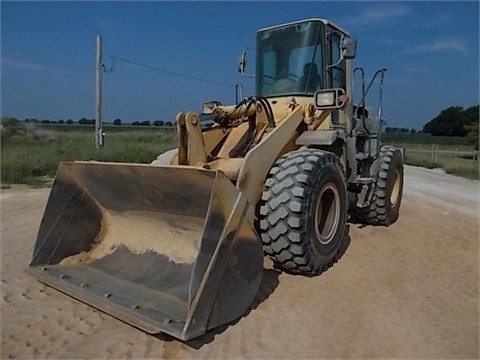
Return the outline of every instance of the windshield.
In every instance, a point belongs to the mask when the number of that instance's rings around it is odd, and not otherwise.
[[[256,85],[257,95],[268,97],[287,95],[312,95],[316,91],[325,88],[324,59],[324,49],[323,22],[306,22],[304,23],[294,24],[263,31],[257,34],[257,64]]]

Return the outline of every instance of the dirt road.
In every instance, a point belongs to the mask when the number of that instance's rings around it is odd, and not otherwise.
[[[212,332],[193,342],[186,344],[164,336],[151,336],[43,285],[23,272],[29,262],[37,231],[50,189],[9,189],[1,192],[1,358],[10,358],[290,358],[479,358],[479,183],[425,169],[405,167],[406,180],[400,220],[389,228],[351,225],[351,243],[342,259],[322,276],[311,278],[289,275],[272,270],[268,261],[255,308],[236,322]]]

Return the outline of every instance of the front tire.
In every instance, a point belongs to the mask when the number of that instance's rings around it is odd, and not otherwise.
[[[340,256],[341,245],[347,236],[346,220],[347,216],[346,185],[343,171],[339,160],[334,154],[314,149],[308,149],[289,153],[278,159],[270,171],[267,178],[259,207],[257,227],[259,231],[265,252],[274,262],[276,266],[289,272],[310,275],[318,275],[330,267]]]

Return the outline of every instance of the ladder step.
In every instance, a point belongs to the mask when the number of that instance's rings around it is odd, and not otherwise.
[[[354,181],[354,183],[359,184],[366,185],[374,183],[374,179],[370,177],[357,177]]]
[[[363,160],[373,157],[369,154],[365,153],[358,153],[355,156],[357,161],[358,160]]]
[[[357,137],[367,137],[371,136],[371,133],[364,132],[359,131],[357,132],[356,132],[353,134]]]

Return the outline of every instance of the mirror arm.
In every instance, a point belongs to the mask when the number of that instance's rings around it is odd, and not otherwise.
[[[330,65],[327,65],[327,69],[338,66],[344,59],[343,53],[342,53],[340,58],[338,62],[334,64]]]
[[[340,49],[340,58],[335,64],[327,65],[326,68],[329,69],[333,67],[335,67],[339,65],[345,58],[344,51],[347,47],[344,46],[345,37],[346,36],[342,35]]]

